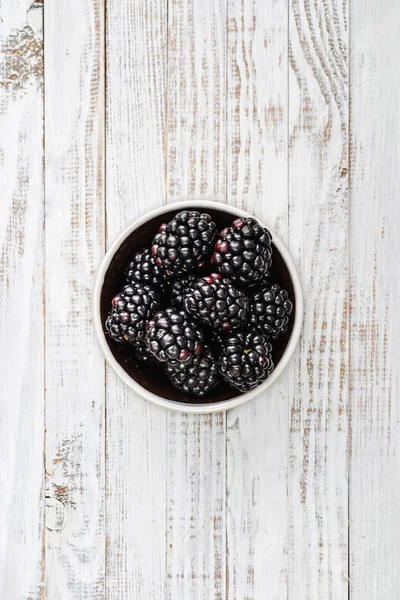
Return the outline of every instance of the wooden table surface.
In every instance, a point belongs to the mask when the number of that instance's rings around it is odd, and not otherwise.
[[[1,273],[0,534],[0,600],[211,600],[400,599],[400,474],[399,397],[400,205],[399,2],[389,0],[76,0],[2,0],[0,10],[0,193]],[[213,198],[246,209],[268,222],[286,243],[300,272],[305,298],[304,325],[299,347],[284,374],[263,397],[229,412],[198,416],[169,412],[140,399],[106,367],[91,324],[94,275],[106,250],[127,223],[176,198]]]

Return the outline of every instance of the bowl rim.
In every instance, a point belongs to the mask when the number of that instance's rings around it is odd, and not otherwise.
[[[187,200],[183,199],[178,202],[165,204],[147,213],[133,222],[121,233],[117,237],[104,256],[96,276],[93,297],[93,319],[98,341],[108,363],[124,383],[145,399],[160,406],[181,412],[203,414],[229,410],[246,403],[267,390],[276,381],[288,364],[298,343],[301,331],[303,316],[303,297],[300,279],[293,261],[288,251],[274,231],[264,221],[237,207],[221,202],[209,200]],[[107,343],[101,319],[101,293],[106,272],[116,252],[127,237],[146,222],[168,211],[175,210],[185,210],[185,208],[219,209],[232,214],[235,217],[256,218],[262,226],[267,228],[271,234],[273,242],[279,251],[287,267],[292,281],[296,304],[295,317],[292,332],[286,347],[278,364],[268,379],[250,391],[232,398],[218,402],[199,404],[171,400],[157,395],[143,387],[127,374],[114,357]]]

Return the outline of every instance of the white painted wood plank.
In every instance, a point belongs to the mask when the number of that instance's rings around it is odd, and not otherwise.
[[[170,0],[168,15],[168,192],[170,201],[176,196],[207,197],[224,200],[226,189],[225,157],[226,147],[226,3],[221,0]],[[220,413],[201,416],[167,413],[168,468],[167,491],[167,580],[166,599],[224,599],[226,594],[225,464],[225,415]]]
[[[103,191],[104,131],[104,6],[102,0],[90,1],[81,0],[73,3],[45,4],[45,167],[46,205],[45,247],[46,267],[45,275],[46,369],[46,457],[48,509],[46,516],[46,573],[47,599],[105,598],[105,573],[104,422],[105,388],[104,361],[96,343],[92,322],[92,292],[94,275],[104,251],[104,195]]]
[[[0,2],[0,224],[1,255],[0,264],[0,306],[3,317],[0,332],[0,567],[0,598],[38,600],[43,597],[44,563],[44,415],[43,284],[43,48],[41,27],[30,27],[31,1]]]
[[[180,413],[169,413],[167,423],[168,428],[167,531],[167,583],[166,598],[203,599],[213,598],[221,600],[226,599],[225,519],[225,413],[215,413],[208,415],[188,415]]]
[[[290,5],[289,20],[289,248],[300,269],[305,297],[305,309],[303,335],[295,358],[290,423],[289,466],[289,598],[343,599],[348,597],[348,485],[346,447],[347,443],[348,359],[348,234],[348,76],[347,72],[348,24],[348,3],[335,0],[319,3],[302,0],[294,0]]]
[[[262,1],[228,0],[228,166],[228,197],[231,202],[268,222],[286,242],[288,229],[287,160],[287,76],[288,8],[286,4],[275,0]],[[279,599],[287,598],[287,525],[287,478],[289,403],[288,390],[289,380],[293,375],[293,365],[290,365],[277,384],[265,394],[249,404],[229,412],[227,418],[227,551],[229,579],[228,598]]]
[[[225,139],[226,101],[226,3],[221,0],[169,0],[168,49],[168,193],[171,200],[176,196],[193,197],[206,196],[218,200],[225,200],[226,180],[225,162],[226,148]]]
[[[350,505],[350,582],[352,599],[377,598],[394,600],[400,597],[400,526],[399,497],[400,491],[399,324],[400,279],[398,261],[400,254],[399,230],[400,222],[400,185],[398,140],[400,136],[399,97],[400,90],[398,29],[400,25],[400,5],[390,2],[355,1],[351,2],[351,192],[350,215],[351,337],[351,438]]]
[[[144,0],[140,2],[110,1],[107,8],[107,133],[106,138],[107,160],[106,178],[107,214],[107,244],[112,243],[121,230],[138,217],[165,202],[165,179],[166,159],[165,154],[167,6],[165,0]],[[109,368],[107,374],[107,434],[106,438],[107,474],[107,599],[112,600],[160,599],[165,597],[166,527],[166,411],[149,403],[127,388]]]

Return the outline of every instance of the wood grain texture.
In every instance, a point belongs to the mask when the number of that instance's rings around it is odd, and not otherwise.
[[[334,0],[321,3],[305,0],[292,0],[289,16],[289,250],[299,266],[306,300],[303,333],[295,358],[290,423],[289,460],[289,598],[328,598],[343,599],[348,597],[348,492],[347,469],[348,335],[348,76],[348,4]]]
[[[167,177],[169,198],[180,196],[196,198],[207,196],[219,200],[225,201],[226,181],[225,161],[226,153],[226,3],[221,0],[169,0],[168,13],[169,22],[168,27],[168,168]]]
[[[168,163],[167,177],[169,199],[179,196],[188,197],[210,197],[224,201],[226,192],[225,156],[226,152],[226,3],[220,0],[170,0],[168,14],[168,96],[167,147]],[[166,573],[167,581],[166,598],[173,600],[177,598],[194,599],[226,599],[225,442],[226,417],[223,413],[201,416],[167,412],[167,446],[168,466],[167,489],[167,540]]]
[[[0,598],[39,600],[42,596],[44,572],[44,396],[43,303],[42,298],[43,274],[43,47],[41,31],[29,26],[30,1],[0,2],[0,238],[1,248],[0,271],[0,309],[3,316],[0,332]]]
[[[400,91],[398,30],[400,25],[400,8],[398,4],[386,1],[377,5],[372,1],[360,2],[351,2],[351,201],[350,208],[351,342],[351,421],[350,522],[350,568],[351,598],[358,600],[365,598],[397,599],[400,594],[400,576],[398,566],[400,555],[400,521],[399,504],[400,484],[399,333],[400,278],[398,264],[400,249],[398,230],[400,222],[400,188],[398,139],[400,135],[399,98]]]
[[[91,2],[81,0],[77,3],[45,4],[45,175],[46,225],[45,229],[46,417],[46,491],[48,510],[46,516],[46,599],[105,598],[105,500],[104,489],[105,463],[104,410],[105,402],[104,363],[92,326],[92,291],[94,275],[104,251],[104,24],[104,6],[102,0]]]
[[[167,425],[167,451],[168,467],[167,490],[167,545],[166,566],[167,589],[165,597],[172,600],[176,598],[214,598],[218,600],[224,600],[226,596],[225,585],[226,577],[225,544],[225,416],[223,412],[210,415],[187,415],[179,413],[168,414]]]
[[[288,33],[287,29],[288,9],[286,4],[275,0],[262,1],[228,0],[227,162],[228,201],[264,219],[286,242],[288,227],[287,146],[287,45]],[[288,431],[289,413],[288,382],[294,371],[291,365],[279,382],[254,402],[230,411],[227,416],[227,554],[228,598],[279,599],[287,597],[288,574],[287,545],[287,493]]]
[[[92,0],[69,4],[0,0],[0,306],[3,317],[0,332],[0,598],[7,600],[179,600],[326,600],[397,600],[400,595],[399,440],[399,275],[398,270],[400,210],[397,140],[400,134],[398,73],[400,8],[389,0],[291,0]],[[302,338],[291,364],[267,394],[230,412],[196,416],[165,411],[139,398],[105,367],[91,324],[93,278],[105,250],[131,221],[166,202],[200,197],[222,200],[247,210],[269,223],[287,245],[300,271],[306,302]]]
[[[121,0],[109,3],[107,11],[107,172],[106,181],[107,203],[107,244],[112,243],[117,235],[133,220],[165,202],[165,181],[166,159],[165,154],[167,15],[167,6],[165,0],[145,0],[138,2],[126,2]],[[124,385],[109,368],[107,374],[107,426],[106,445],[107,467],[107,598],[116,600],[159,599],[165,597],[166,575],[166,488],[167,469],[166,448],[166,411],[147,402]]]

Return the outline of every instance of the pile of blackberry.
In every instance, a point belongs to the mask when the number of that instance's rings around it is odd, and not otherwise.
[[[192,210],[183,210],[174,216],[170,222],[161,224],[150,246],[134,253],[124,272],[124,286],[112,301],[105,328],[113,343],[126,344],[141,366],[158,366],[163,374],[184,396],[204,398],[223,381],[242,393],[249,391],[266,379],[273,371],[274,343],[288,330],[293,309],[293,305],[288,293],[271,276],[273,253],[271,234],[253,218],[235,219],[230,226],[220,231],[210,215]]]

